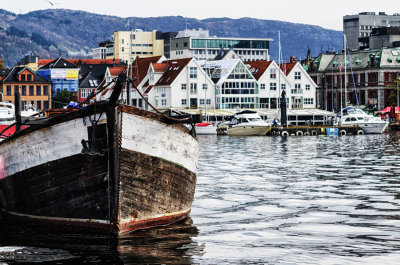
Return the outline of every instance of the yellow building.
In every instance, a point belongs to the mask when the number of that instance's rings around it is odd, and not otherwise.
[[[107,56],[107,59],[120,59],[127,62],[132,62],[138,56],[142,57],[162,56],[164,52],[164,41],[162,38],[162,33],[155,30],[150,32],[146,32],[139,30],[133,31],[120,31],[114,32],[114,54],[111,56]]]

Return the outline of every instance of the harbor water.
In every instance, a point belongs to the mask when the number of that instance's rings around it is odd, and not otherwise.
[[[380,135],[363,135],[339,137],[314,136],[302,137],[251,137],[199,136],[200,151],[198,169],[198,182],[191,217],[183,222],[166,227],[133,233],[117,241],[105,236],[42,233],[38,228],[20,227],[0,221],[0,264],[14,264],[43,261],[47,264],[265,264],[399,264],[400,258],[400,135],[393,133]]]

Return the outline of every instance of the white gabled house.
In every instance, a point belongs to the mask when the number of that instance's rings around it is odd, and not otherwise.
[[[278,109],[279,107],[281,95],[282,90],[285,89],[287,93],[286,94],[286,99],[288,108],[290,109],[290,96],[288,96],[288,91],[290,94],[290,88],[292,84],[287,77],[281,70],[276,62],[272,61],[261,60],[259,61],[249,61],[244,63],[250,67],[250,71],[258,82],[259,88],[259,93],[260,109]]]
[[[215,88],[214,83],[194,58],[188,58],[184,59],[166,60],[159,63],[152,63],[149,67],[148,73],[149,79],[149,83],[144,92],[148,99],[150,104],[159,109],[175,108],[179,109],[194,108],[214,108],[215,104]]]
[[[295,62],[291,59],[290,63],[285,63],[281,64],[281,69],[286,75],[289,81],[293,85],[287,91],[287,97],[289,97],[290,109],[316,109],[316,89],[317,85],[312,79],[299,62]]]

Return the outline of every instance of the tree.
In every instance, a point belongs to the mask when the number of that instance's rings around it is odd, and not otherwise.
[[[0,58],[0,69],[3,69],[4,67],[4,62],[2,58]]]
[[[66,89],[61,91],[53,98],[53,108],[61,108],[64,106],[68,105],[68,104],[70,101],[70,92]]]

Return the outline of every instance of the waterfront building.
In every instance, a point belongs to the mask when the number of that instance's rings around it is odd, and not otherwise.
[[[269,43],[273,40],[269,38],[233,38],[209,36],[209,32],[198,28],[198,30],[194,30],[179,32],[177,36],[170,41],[170,55],[171,59],[189,58],[193,57],[199,60],[205,60],[215,58],[223,49],[227,50],[232,49],[243,61],[258,60],[269,60]]]
[[[132,65],[132,67],[128,67],[128,76],[136,78],[133,84],[137,88],[130,87],[130,96],[131,100],[130,105],[137,107],[148,109],[145,101],[142,97],[137,90],[148,100],[148,91],[150,91],[154,85],[154,81],[150,87],[150,76],[153,80],[158,80],[161,76],[156,75],[163,75],[163,72],[155,71],[152,66],[154,64],[158,64],[167,59],[163,56],[156,56],[154,57],[148,57],[144,58],[140,57],[137,57]],[[126,91],[125,89],[123,98],[125,99],[128,97],[125,95]]]
[[[244,63],[250,67],[250,71],[257,81],[259,88],[259,94],[258,94],[260,105],[258,106],[262,109],[277,109],[279,108],[281,93],[283,89],[287,92],[286,96],[288,109],[292,108],[290,92],[292,85],[289,81],[287,77],[277,64],[275,61],[270,61],[263,60],[259,61],[251,61]]]
[[[29,107],[33,107],[38,110],[48,109],[51,105],[52,89],[51,90],[52,85],[51,81],[41,76],[31,69],[27,67],[21,67],[17,66],[10,71],[8,73],[1,82],[1,91],[4,97],[4,101],[9,102],[15,104],[15,93],[19,92],[21,96],[21,106],[22,110],[26,109]]]
[[[352,51],[348,54],[345,63],[343,53],[331,55],[319,55],[309,66],[309,74],[318,85],[317,92],[320,107],[327,110],[339,110],[341,106],[356,105],[368,105],[373,106],[377,111],[389,105],[396,104],[396,84],[395,80],[399,77],[400,71],[400,48],[385,48],[381,49]],[[345,71],[344,67],[346,67],[346,76]]]
[[[84,75],[80,80],[79,82],[79,86],[78,101],[81,102],[86,100],[88,96],[92,93],[94,93],[95,89],[99,86],[103,79],[99,76],[91,72],[88,72],[90,73]]]
[[[231,60],[205,61],[201,63],[202,66],[215,84],[215,98],[216,102],[215,107],[218,109],[237,109],[260,108],[259,93],[259,87],[257,81],[243,61],[239,59],[233,59]]]
[[[162,36],[162,32],[154,30],[150,32],[147,32],[137,29],[134,31],[118,31],[114,32],[113,39],[113,52],[112,56],[107,54],[107,58],[110,59],[114,58],[116,59],[120,59],[125,62],[130,63],[138,56],[145,57],[159,56],[163,55],[164,51],[164,41]]]
[[[144,93],[148,99],[149,103],[159,109],[178,108],[176,109],[199,108],[214,108],[215,104],[215,97],[214,83],[202,68],[200,64],[193,58],[184,58],[186,59],[165,60],[160,63],[151,63],[148,72],[148,86],[144,88]]]
[[[78,93],[79,87],[78,77],[79,69],[77,66],[60,57],[60,58],[53,60],[45,65],[41,66],[38,70],[38,73],[46,79],[51,80],[52,84],[52,95],[55,96],[62,90],[68,90],[69,92],[73,92]]]
[[[381,27],[385,27],[400,26],[400,14],[398,13],[392,15],[388,15],[384,12],[380,12],[377,14],[374,12],[363,12],[356,15],[347,15],[343,17],[343,31],[346,36],[348,44],[348,48],[352,50],[356,50],[364,48],[368,46],[369,39],[368,39],[371,35],[373,28]]]

